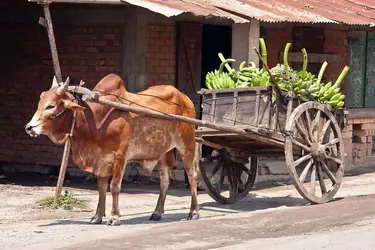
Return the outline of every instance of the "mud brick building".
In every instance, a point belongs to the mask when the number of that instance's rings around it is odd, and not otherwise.
[[[293,68],[300,68],[302,60],[301,49],[305,47],[309,54],[309,70],[317,73],[324,60],[328,62],[324,81],[335,80],[345,65],[349,65],[350,71],[342,85],[342,92],[347,94],[346,106],[349,110],[349,124],[344,133],[348,167],[361,167],[372,154],[375,125],[375,56],[375,5],[370,0],[359,3],[348,1],[307,1],[280,1],[274,6],[267,5],[261,1],[252,1],[252,6],[246,1],[189,1],[169,0],[161,2],[154,0],[135,1],[117,0],[89,1],[71,1],[57,0],[51,5],[51,9],[63,79],[70,76],[73,85],[78,84],[82,78],[90,89],[107,73],[116,73],[123,77],[127,89],[132,92],[140,91],[152,85],[165,84],[175,85],[195,102],[199,117],[200,99],[196,91],[203,87],[205,74],[219,65],[218,52],[238,60],[234,65],[246,59],[259,63],[252,47],[258,47],[259,36],[266,39],[270,67],[281,61],[285,44],[290,41],[292,45],[289,60]],[[54,145],[45,137],[31,139],[24,131],[24,126],[35,112],[40,92],[50,87],[53,75],[53,69],[46,30],[38,24],[39,17],[43,15],[42,8],[33,0],[5,0],[0,3],[0,171],[28,171],[48,173],[58,171],[63,147]],[[68,173],[74,174],[79,168],[71,168]]]

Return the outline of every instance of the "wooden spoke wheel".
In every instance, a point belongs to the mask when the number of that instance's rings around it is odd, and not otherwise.
[[[290,172],[292,181],[300,195],[312,203],[323,203],[331,200],[337,192],[341,184],[344,173],[344,162],[345,158],[344,147],[341,131],[335,118],[331,112],[322,104],[315,102],[307,102],[298,106],[292,113],[287,122],[286,129],[288,134],[285,143],[285,151],[286,163]]]
[[[252,158],[249,168],[245,164],[232,161],[228,152],[224,149],[222,149],[213,151],[211,155],[203,159],[200,163],[200,169],[204,182],[204,187],[209,196],[218,202],[224,204],[232,204],[244,198],[249,192],[254,184],[257,168],[257,158]]]

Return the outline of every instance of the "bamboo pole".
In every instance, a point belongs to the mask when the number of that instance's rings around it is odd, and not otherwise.
[[[63,82],[62,77],[57,50],[52,21],[50,10],[49,6],[52,1],[41,1],[40,4],[42,5],[45,19],[40,18],[39,23],[47,29],[47,33],[48,35],[53,64],[55,75],[58,83]],[[70,151],[71,145],[70,139],[69,137],[65,143],[63,155],[60,167],[59,175],[58,180],[56,187],[54,199],[54,203],[56,203],[57,199],[60,197],[65,177]]]

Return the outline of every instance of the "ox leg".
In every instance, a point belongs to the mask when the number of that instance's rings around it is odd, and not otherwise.
[[[194,153],[188,152],[184,158],[183,156],[185,170],[188,176],[192,198],[191,199],[191,205],[190,212],[189,212],[187,220],[195,220],[199,219],[199,208],[197,196],[197,190],[198,168],[198,162],[195,161],[195,157]]]
[[[98,189],[99,195],[99,199],[97,208],[95,216],[92,217],[90,221],[91,224],[101,224],[102,222],[102,217],[105,216],[106,196],[106,194],[108,186],[108,177],[97,177]]]
[[[163,163],[159,163],[158,165],[158,169],[160,178],[160,191],[159,196],[156,207],[150,218],[150,220],[154,221],[158,221],[162,219],[162,215],[164,212],[164,207],[167,194],[168,186],[169,188],[169,171],[168,166]]]
[[[112,197],[112,205],[111,216],[108,220],[107,225],[112,226],[116,226],[120,225],[120,221],[119,216],[120,218],[119,201],[119,194],[121,189],[121,185],[125,169],[125,161],[123,157],[121,157],[121,158],[117,160],[114,167],[113,176],[111,181],[110,186]]]

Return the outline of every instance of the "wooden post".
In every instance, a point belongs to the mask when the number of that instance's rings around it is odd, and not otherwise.
[[[52,58],[54,69],[55,75],[58,83],[62,83],[62,76],[58,56],[53,27],[52,22],[49,6],[52,1],[50,0],[40,1],[39,4],[41,4],[43,8],[45,19],[40,18],[39,23],[47,29]],[[61,192],[64,180],[68,162],[70,150],[70,138],[65,142],[63,157],[61,162],[59,175],[57,184],[55,192],[54,204],[61,194]]]
[[[232,58],[236,59],[236,62],[232,63],[233,67],[238,68],[241,62],[245,60],[248,64],[251,61],[255,63],[259,67],[259,60],[256,54],[253,49],[254,47],[259,49],[260,27],[260,21],[253,19],[251,19],[250,23],[242,23],[244,24],[234,23],[232,26]]]
[[[249,40],[249,45],[248,58],[254,61],[257,67],[259,67],[259,60],[257,60],[257,55],[254,51],[253,48],[257,48],[258,51],[259,49],[260,29],[260,21],[255,19],[251,19],[250,25]]]

